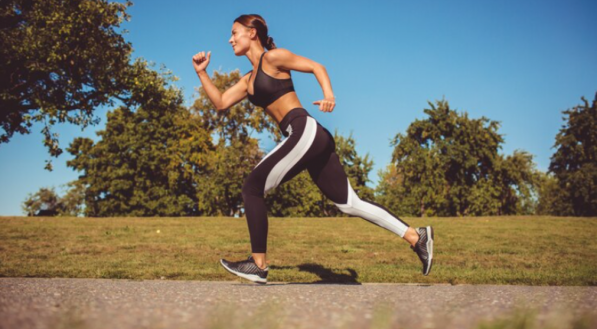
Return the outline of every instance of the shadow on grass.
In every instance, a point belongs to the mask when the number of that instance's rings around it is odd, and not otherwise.
[[[281,269],[294,269],[298,268],[302,272],[306,272],[311,273],[316,275],[321,279],[316,281],[310,282],[304,282],[286,283],[289,284],[342,284],[361,285],[361,283],[357,281],[358,273],[352,268],[346,268],[345,270],[351,274],[336,273],[329,268],[327,268],[319,264],[309,263],[305,263],[297,266],[270,266],[270,269],[276,270]]]

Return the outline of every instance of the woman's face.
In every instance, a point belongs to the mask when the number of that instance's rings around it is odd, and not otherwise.
[[[236,56],[244,55],[249,48],[255,29],[251,28],[248,28],[237,22],[232,25],[231,36],[229,42],[233,47],[234,52]]]

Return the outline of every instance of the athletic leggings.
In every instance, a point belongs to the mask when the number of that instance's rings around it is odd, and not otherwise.
[[[361,200],[353,190],[335,151],[335,142],[333,137],[327,129],[322,126],[303,108],[295,108],[288,112],[279,124],[280,129],[286,138],[262,159],[247,177],[244,182],[242,193],[251,241],[252,253],[266,253],[267,245],[268,223],[267,211],[264,199],[266,192],[291,179],[306,168],[312,179],[325,196],[331,200],[342,212],[365,219],[402,237],[405,233],[409,226],[381,205],[370,201]]]

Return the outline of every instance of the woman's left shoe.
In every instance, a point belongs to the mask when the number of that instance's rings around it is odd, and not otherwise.
[[[264,269],[259,268],[256,264],[254,260],[252,255],[246,260],[235,262],[231,262],[224,259],[220,260],[221,265],[229,272],[238,276],[260,284],[266,284],[269,266]]]
[[[428,275],[431,269],[433,262],[433,252],[434,232],[432,226],[428,226],[415,229],[419,235],[419,239],[415,245],[410,248],[416,253],[423,264],[423,268],[422,272],[426,277]]]

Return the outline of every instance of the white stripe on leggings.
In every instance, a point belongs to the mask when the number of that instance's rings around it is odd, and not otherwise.
[[[384,209],[373,204],[364,201],[360,199],[351,186],[347,177],[348,191],[347,204],[335,204],[342,212],[363,218],[404,238],[404,236],[408,227],[399,220],[393,216]]]
[[[309,149],[314,141],[317,129],[317,124],[314,118],[308,116],[306,122],[305,128],[301,136],[299,141],[291,151],[275,165],[267,176],[264,192],[265,194],[271,189],[276,187],[281,181],[286,174],[304,155]]]
[[[271,155],[275,153],[288,139],[288,137],[287,137],[271,151],[264,157],[262,159],[254,168],[254,169],[256,168],[265,160]],[[285,130],[290,133],[291,135],[292,131],[291,125],[288,125],[287,129]]]

